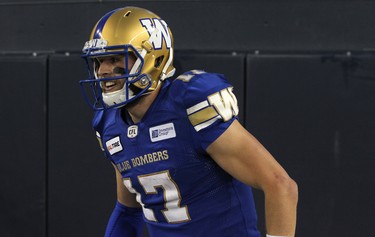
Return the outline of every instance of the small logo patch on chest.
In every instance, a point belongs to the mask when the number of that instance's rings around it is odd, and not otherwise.
[[[176,137],[176,133],[175,131],[174,124],[172,123],[168,123],[166,124],[165,124],[149,128],[149,132],[151,141],[154,142],[155,142],[172,138]]]
[[[128,138],[133,138],[137,136],[138,134],[138,127],[137,125],[133,125],[129,127],[128,126],[127,134]]]
[[[122,145],[120,141],[120,137],[118,136],[116,137],[111,139],[106,142],[106,146],[109,153],[112,155],[123,150],[123,149]]]

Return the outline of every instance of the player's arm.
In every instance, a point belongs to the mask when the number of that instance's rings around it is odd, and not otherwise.
[[[117,198],[118,202],[128,207],[135,208],[141,208],[141,205],[136,201],[136,197],[135,194],[129,192],[129,191],[125,186],[123,182],[123,179],[120,173],[116,167],[114,167],[116,175],[116,180]]]
[[[266,227],[268,235],[293,237],[295,233],[296,223],[296,212],[298,196],[298,191],[297,184],[292,180],[281,166],[265,148],[264,148],[236,119],[222,135],[208,146],[207,151],[216,162],[225,170],[234,177],[246,184],[264,191],[265,197],[265,205]]]
[[[117,194],[117,202],[109,220],[106,230],[105,237],[141,237],[143,233],[143,225],[142,210],[140,204],[136,200],[135,195],[129,192],[123,183],[122,176],[115,167],[116,176]]]

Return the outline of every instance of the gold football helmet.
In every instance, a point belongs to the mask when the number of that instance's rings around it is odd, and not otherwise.
[[[165,21],[155,14],[145,9],[134,7],[124,7],[109,12],[102,17],[96,24],[93,29],[89,39],[84,45],[82,57],[86,60],[89,73],[89,79],[80,81],[81,89],[88,103],[92,106],[94,110],[98,110],[116,107],[120,107],[156,89],[160,82],[169,77],[173,76],[175,69],[173,66],[173,36],[168,26]],[[123,55],[125,58],[123,67],[111,73],[111,77],[99,77],[97,73],[100,62],[100,57],[112,56],[115,55]],[[124,86],[119,90],[112,92],[104,92],[101,87],[105,81],[113,81],[116,80],[125,80]],[[130,56],[135,57],[135,62],[132,67],[128,67]]]

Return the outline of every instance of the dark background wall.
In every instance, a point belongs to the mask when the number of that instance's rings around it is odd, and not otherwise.
[[[240,120],[271,152],[299,184],[300,191],[297,236],[309,237],[354,236],[372,236],[375,217],[374,196],[375,174],[371,171],[375,165],[375,2],[360,0],[306,0],[292,1],[228,0],[174,1],[170,0],[148,1],[46,1],[0,0],[0,24],[1,28],[0,59],[1,84],[0,141],[1,147],[0,172],[0,236],[9,237],[29,236],[46,237],[102,236],[115,200],[114,172],[110,164],[103,158],[90,125],[92,113],[80,94],[78,80],[86,78],[84,64],[80,57],[80,51],[97,19],[109,10],[126,5],[135,5],[155,11],[169,23],[175,36],[176,66],[179,72],[195,68],[224,73],[234,85],[240,106]],[[262,193],[256,190],[255,194],[260,220],[259,226],[264,234]]]

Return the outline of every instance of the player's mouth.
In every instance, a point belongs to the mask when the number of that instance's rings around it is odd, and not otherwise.
[[[122,84],[116,81],[105,81],[101,82],[102,89],[104,93],[107,93],[116,91],[121,89],[122,88]]]

